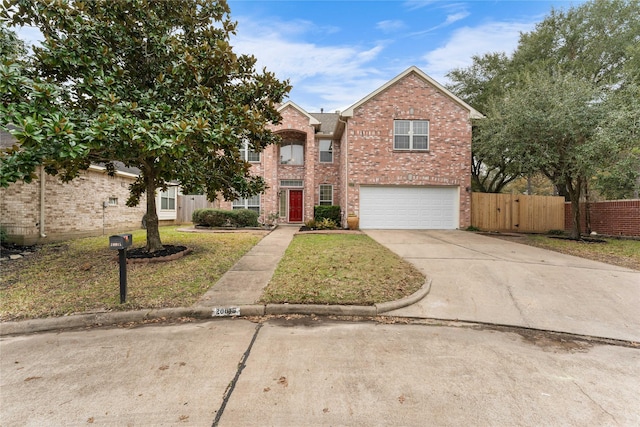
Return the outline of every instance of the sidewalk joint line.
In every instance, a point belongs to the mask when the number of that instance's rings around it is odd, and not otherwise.
[[[212,427],[217,427],[219,423],[224,411],[227,404],[234,390],[238,380],[242,372],[246,366],[246,361],[247,361],[253,346],[257,338],[259,332],[262,326],[262,323],[259,323],[256,327],[254,334],[250,343],[247,349],[244,353],[238,365],[238,368],[235,375],[233,379],[225,391],[222,404],[221,405],[217,412],[213,422]]]

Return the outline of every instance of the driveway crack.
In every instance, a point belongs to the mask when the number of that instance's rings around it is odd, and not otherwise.
[[[594,404],[600,408],[601,410],[612,418],[616,424],[619,424],[616,418],[601,405],[593,399],[590,395],[586,393],[582,387],[575,381],[573,381],[574,385]]]
[[[233,379],[227,387],[224,394],[223,401],[221,405],[216,414],[216,416],[213,422],[212,427],[217,427],[222,416],[228,402],[233,392],[241,374],[245,367],[253,346],[257,338],[259,332],[262,326],[262,323],[259,323],[256,327],[254,334],[250,343],[247,349],[244,353],[238,365],[237,371]]]

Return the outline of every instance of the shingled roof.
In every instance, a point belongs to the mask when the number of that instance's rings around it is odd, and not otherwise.
[[[338,125],[339,114],[335,113],[310,113],[310,115],[317,119],[320,123],[319,133],[324,134],[334,134],[336,129],[337,123]]]

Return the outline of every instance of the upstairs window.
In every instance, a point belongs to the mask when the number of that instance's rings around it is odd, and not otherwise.
[[[333,146],[331,140],[319,140],[319,146],[320,156],[319,161],[322,163],[333,163]]]
[[[240,151],[241,155],[241,158],[246,161],[252,163],[259,163],[260,161],[260,152],[258,152],[252,149],[248,141],[244,141],[243,145]]]
[[[394,120],[394,150],[428,150],[429,146],[429,121],[417,120],[413,121],[407,120]]]
[[[284,142],[280,147],[280,164],[289,165],[304,165],[304,144],[301,142]]]

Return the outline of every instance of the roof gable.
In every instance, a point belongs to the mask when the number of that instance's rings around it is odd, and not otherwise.
[[[304,116],[308,118],[309,118],[309,124],[313,126],[317,126],[320,125],[320,121],[308,113],[303,109],[293,102],[291,101],[287,101],[286,103],[282,105],[278,108],[278,112],[282,111],[288,107],[294,108],[296,110]]]
[[[468,111],[470,114],[470,118],[483,118],[484,116],[479,112],[452,93],[443,86],[415,66],[412,66],[379,88],[351,106],[340,114],[344,117],[352,117],[355,109],[359,107],[398,82],[410,74],[414,73],[434,87],[457,104]]]

